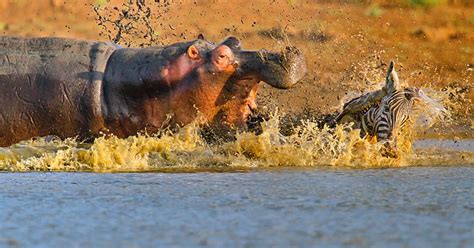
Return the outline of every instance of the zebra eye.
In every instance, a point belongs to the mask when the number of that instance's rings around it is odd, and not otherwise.
[[[404,96],[405,94],[406,99],[410,100],[413,96],[413,95],[409,93],[405,93]]]

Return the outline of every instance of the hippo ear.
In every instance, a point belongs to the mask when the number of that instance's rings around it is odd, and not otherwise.
[[[205,38],[203,34],[201,33],[200,33],[197,38],[197,39],[201,40],[205,40]]]
[[[200,59],[201,57],[199,51],[195,45],[192,45],[188,47],[187,52],[188,57],[194,60]]]
[[[392,60],[391,62],[387,73],[386,80],[386,86],[385,84],[386,89],[388,92],[392,92],[399,89],[400,87],[399,79],[397,74],[394,68],[394,64]]]

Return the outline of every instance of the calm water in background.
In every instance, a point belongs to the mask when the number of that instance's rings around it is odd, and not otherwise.
[[[418,247],[474,247],[474,167],[469,166],[453,167],[422,167],[363,170],[339,170],[321,169],[303,170],[285,169],[244,173],[203,173],[181,174],[143,173],[133,174],[53,173],[0,173],[0,247],[98,247],[206,246],[235,247],[276,246],[281,247],[295,246]]]

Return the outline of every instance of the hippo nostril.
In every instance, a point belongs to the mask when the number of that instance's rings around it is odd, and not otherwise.
[[[224,42],[220,43],[229,47],[234,50],[240,50],[241,48],[241,44],[239,40],[235,37],[231,36],[232,37],[228,37]]]

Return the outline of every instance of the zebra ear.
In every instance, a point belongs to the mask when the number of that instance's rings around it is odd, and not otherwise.
[[[397,74],[394,68],[394,64],[392,60],[390,63],[390,64],[386,78],[386,86],[385,86],[388,92],[392,92],[399,89],[400,87],[399,79]]]

